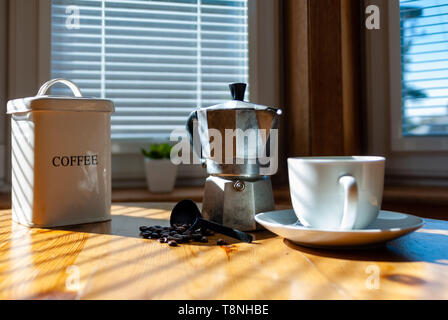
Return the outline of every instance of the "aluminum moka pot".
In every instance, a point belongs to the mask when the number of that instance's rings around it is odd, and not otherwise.
[[[260,174],[261,168],[269,166],[266,161],[276,150],[271,150],[273,145],[277,148],[276,141],[269,143],[273,133],[278,127],[278,119],[283,111],[271,107],[245,102],[244,98],[246,87],[246,83],[234,83],[229,85],[233,100],[205,108],[199,108],[191,113],[187,122],[187,127],[195,153],[206,167],[208,174],[225,177],[234,177],[255,178],[261,175],[272,175],[276,173],[276,166],[274,171],[265,171],[269,173]]]

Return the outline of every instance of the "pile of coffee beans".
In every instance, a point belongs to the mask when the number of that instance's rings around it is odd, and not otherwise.
[[[178,244],[193,242],[208,243],[209,241],[208,236],[213,236],[214,232],[210,230],[202,228],[191,230],[191,225],[183,224],[181,225],[175,225],[168,227],[163,227],[158,225],[154,226],[143,226],[139,227],[140,233],[141,236],[146,239],[157,239],[161,243],[166,243],[170,246],[178,246]],[[227,243],[222,239],[218,239],[217,242],[218,245],[224,245]]]

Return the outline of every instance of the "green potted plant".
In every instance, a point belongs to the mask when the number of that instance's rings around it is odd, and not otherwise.
[[[156,193],[163,193],[170,192],[174,189],[177,173],[177,166],[171,162],[170,157],[172,146],[166,143],[161,144],[152,144],[149,149],[142,148],[141,151],[144,156],[144,163],[147,183],[149,191]]]

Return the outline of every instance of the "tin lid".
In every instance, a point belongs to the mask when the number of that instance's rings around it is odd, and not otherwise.
[[[36,96],[11,100],[7,104],[7,114],[22,113],[33,111],[84,111],[107,112],[114,112],[114,105],[112,101],[105,99],[89,98],[83,97],[79,88],[72,82],[68,80],[57,78],[49,81],[42,85]],[[72,91],[75,97],[61,96],[54,96],[46,95],[49,88],[56,83],[61,83],[67,85]]]
[[[233,83],[229,85],[232,98],[233,99],[226,102],[211,106],[202,108],[208,110],[222,110],[237,109],[260,110],[269,110],[279,114],[283,112],[279,109],[263,105],[256,104],[244,101],[245,92],[247,87],[247,83]]]

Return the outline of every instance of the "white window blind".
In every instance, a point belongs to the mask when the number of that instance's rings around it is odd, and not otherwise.
[[[173,129],[184,128],[187,116],[196,107],[214,105],[230,98],[228,84],[234,82],[248,82],[248,15],[247,0],[143,0],[139,1],[85,0],[52,0],[52,27],[51,78],[62,77],[74,81],[81,89],[84,95],[112,99],[117,107],[112,117],[112,139],[121,140],[149,139],[166,140]],[[67,89],[55,87],[52,93],[66,95]]]
[[[402,83],[402,132],[404,136],[448,136],[448,0],[400,0],[401,53]]]

